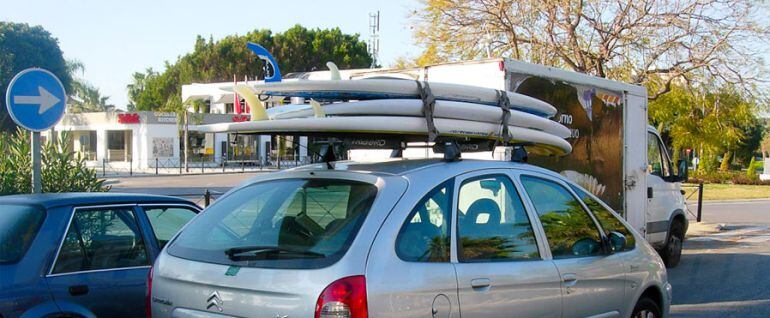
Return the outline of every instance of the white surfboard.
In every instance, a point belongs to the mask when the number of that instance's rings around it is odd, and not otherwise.
[[[364,79],[360,80],[304,80],[254,84],[253,88],[256,94],[261,95],[282,96],[312,98],[319,100],[359,100],[382,99],[398,99],[403,98],[412,99],[419,98],[420,95],[416,81],[393,79]],[[433,82],[428,82],[433,95],[440,100],[458,101],[498,106],[497,90],[488,88],[473,86]],[[546,102],[524,95],[511,92],[507,92],[508,97],[512,108],[543,117],[551,118],[557,113],[556,108]]]
[[[420,136],[426,135],[428,128],[424,117],[395,116],[339,116],[333,117],[317,118],[313,117],[255,121],[232,123],[224,123],[196,126],[191,126],[191,130],[207,133],[224,132],[251,134],[274,134],[287,133],[296,134],[321,133],[342,135],[347,134]],[[500,126],[497,124],[455,119],[434,118],[434,123],[440,136],[447,137],[493,140],[499,139]],[[549,133],[532,129],[517,127],[510,127],[511,142],[523,142],[532,143],[528,150],[534,153],[548,155],[564,155],[571,152],[572,147],[565,139]]]
[[[321,105],[322,112],[328,116],[411,116],[418,117],[422,116],[422,101],[415,99],[386,99],[382,100],[372,100],[353,102],[336,103]],[[434,118],[441,118],[465,120],[499,124],[502,117],[502,112],[500,108],[472,103],[438,100],[434,109]],[[508,125],[518,127],[539,130],[567,139],[571,134],[570,130],[557,122],[521,111],[511,110],[511,115],[508,121]],[[318,112],[309,105],[285,105],[267,109],[267,116],[272,119],[280,119],[297,118],[318,116]]]

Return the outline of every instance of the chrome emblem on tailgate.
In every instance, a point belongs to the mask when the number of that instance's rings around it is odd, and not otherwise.
[[[220,312],[224,311],[223,310],[223,302],[218,292],[217,291],[213,291],[208,297],[206,301],[207,303],[206,310],[212,310],[210,309],[215,308]]]

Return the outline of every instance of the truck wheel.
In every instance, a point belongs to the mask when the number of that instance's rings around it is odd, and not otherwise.
[[[664,248],[660,252],[661,257],[667,268],[674,268],[680,263],[684,237],[684,231],[682,221],[674,220],[669,231],[669,237]]]
[[[662,313],[658,305],[654,301],[647,297],[642,297],[637,303],[635,307],[631,316],[633,318],[662,318]]]

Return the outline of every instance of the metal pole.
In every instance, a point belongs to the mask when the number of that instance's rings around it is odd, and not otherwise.
[[[211,194],[209,190],[207,188],[204,194],[204,207],[206,207],[210,205]]]
[[[188,158],[189,150],[189,133],[188,114],[187,110],[184,110],[184,166],[185,172],[189,172]],[[181,171],[181,167],[180,165],[180,169]]]
[[[157,156],[155,159],[155,173],[157,176],[159,171],[158,170],[159,160]]]
[[[224,174],[225,170],[226,162],[226,158],[224,155],[222,158],[222,171]]]
[[[698,186],[698,200],[697,215],[696,220],[697,222],[701,222],[702,216],[702,210],[703,190],[703,182],[700,182]]]
[[[41,143],[40,132],[32,132],[31,141],[32,172],[32,193],[42,193],[41,172]]]
[[[133,174],[132,175],[133,166],[132,155],[130,159],[129,157],[129,175],[132,176]]]
[[[200,158],[201,168],[201,173],[204,173],[204,157],[202,154]]]
[[[102,171],[102,175],[103,177],[106,176],[106,160],[107,159],[103,158]]]

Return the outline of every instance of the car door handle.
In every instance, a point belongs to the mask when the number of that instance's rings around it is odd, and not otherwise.
[[[562,277],[562,281],[565,286],[574,286],[578,282],[577,275],[575,274],[564,274]]]
[[[491,286],[491,280],[486,278],[479,278],[475,279],[471,279],[471,287],[475,289],[481,289],[486,288]]]
[[[89,290],[88,286],[84,285],[76,285],[68,287],[68,290],[71,296],[76,296],[88,294]]]

